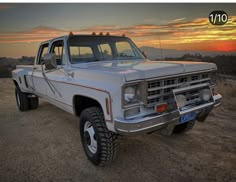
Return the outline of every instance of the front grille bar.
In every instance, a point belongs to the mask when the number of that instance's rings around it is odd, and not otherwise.
[[[196,103],[200,101],[200,99],[199,97],[191,101],[187,102],[185,108],[187,105],[188,109],[183,110],[180,108],[179,107],[178,108],[180,115],[182,115],[196,110],[205,108],[214,105],[214,101],[212,93],[211,94],[211,99],[209,101],[199,104],[201,103]],[[195,85],[183,88],[174,89],[173,91],[174,97],[179,94],[183,94],[188,92],[192,90],[198,90],[203,88],[207,88],[210,89],[209,84],[207,83],[202,83],[204,84]],[[177,107],[178,105],[178,103],[177,102]],[[186,96],[188,97],[187,94]]]
[[[189,75],[185,75],[187,76],[182,75],[178,77],[170,77],[165,79],[161,79],[151,80],[146,83],[147,84],[146,89],[147,94],[146,97],[146,103],[148,107],[151,107],[158,103],[169,100],[174,99],[172,90],[175,89],[183,87],[187,87],[201,84],[205,83],[210,84],[211,80],[210,75],[211,77],[212,72],[202,72],[204,73]],[[194,95],[190,95],[189,98],[190,98]],[[189,99],[191,100],[195,99],[193,98],[194,99]]]

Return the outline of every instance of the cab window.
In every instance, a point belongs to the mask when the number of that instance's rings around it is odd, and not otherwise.
[[[61,41],[57,41],[52,44],[52,47],[50,52],[55,54],[57,63],[57,65],[65,65],[66,63],[65,55],[65,51],[64,47],[63,40],[59,40]]]
[[[92,61],[96,59],[93,52],[92,47],[88,46],[78,45],[73,45],[75,46],[70,46],[70,51],[72,62],[77,62]]]
[[[111,59],[112,57],[112,52],[111,48],[109,44],[100,44],[99,49],[100,47],[100,52],[101,52],[104,59]]]
[[[128,42],[124,41],[120,41],[122,42],[116,42],[116,46],[119,57],[135,57],[135,54],[131,46]]]
[[[38,58],[36,64],[41,65],[43,60],[44,55],[48,52],[48,48],[49,44],[47,42],[46,44],[42,44],[39,49],[40,50],[39,53]]]

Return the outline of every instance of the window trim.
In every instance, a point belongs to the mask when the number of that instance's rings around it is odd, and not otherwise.
[[[69,47],[70,49],[70,38],[85,37],[95,37],[92,35],[76,35],[74,36],[69,36],[65,42],[68,56],[68,64],[73,65],[74,63],[72,62],[70,50]],[[127,39],[127,41],[131,44],[134,52],[136,54],[139,56],[140,56],[140,59],[139,60],[143,59],[141,60],[143,60],[147,59],[143,56],[142,52],[137,46],[131,39],[127,37],[113,36],[108,36],[110,37],[119,38],[123,38]],[[135,52],[134,50],[137,49],[136,50]],[[133,46],[134,46],[133,48],[132,45]],[[112,50],[113,52],[113,49]]]
[[[49,43],[47,42],[45,43],[44,43],[40,45],[37,57],[36,61],[36,65],[41,65],[41,62],[38,61],[40,61],[40,57],[41,59],[43,55],[42,56],[43,50],[43,49],[47,47],[48,49],[46,53],[48,53],[49,49]]]
[[[55,47],[55,44],[59,43],[57,42],[62,42],[62,49],[61,60],[61,64],[56,66],[63,66],[67,64],[67,62],[66,60],[64,65],[62,59],[63,61],[63,52],[65,49],[65,44],[63,39],[58,39],[54,41],[51,43],[51,44],[50,48],[49,53],[54,53],[52,52]],[[65,53],[66,55],[66,52]]]

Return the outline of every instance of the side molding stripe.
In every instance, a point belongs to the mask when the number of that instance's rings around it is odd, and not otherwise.
[[[111,96],[109,92],[105,90],[100,89],[91,87],[78,84],[65,82],[61,81],[59,81],[48,79],[53,82],[63,83],[65,84],[78,86],[90,89],[95,90],[102,92],[107,93],[109,97],[109,108],[111,115],[111,120],[105,120],[111,122],[112,122],[113,117],[112,112],[111,100],[112,102],[111,97]],[[44,78],[36,76],[33,76],[41,79],[45,79]]]

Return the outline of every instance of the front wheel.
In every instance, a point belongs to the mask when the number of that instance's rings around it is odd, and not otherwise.
[[[195,123],[195,120],[193,120],[182,124],[176,125],[173,131],[173,133],[179,134],[187,132],[192,129]]]
[[[115,159],[117,155],[118,147],[117,135],[114,133],[109,131],[106,126],[105,123],[103,114],[100,108],[95,107],[91,107],[86,109],[81,113],[80,118],[80,133],[83,146],[84,149],[87,156],[90,161],[96,165],[104,166],[105,165],[111,162]]]

